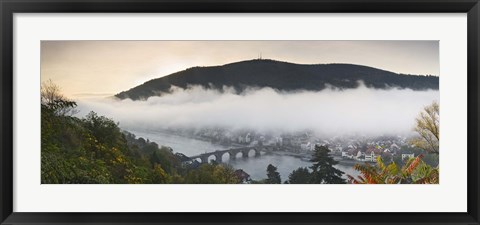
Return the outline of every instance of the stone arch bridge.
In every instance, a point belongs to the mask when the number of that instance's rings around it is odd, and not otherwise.
[[[238,153],[241,153],[242,157],[243,158],[247,158],[249,157],[249,153],[253,150],[255,153],[255,157],[260,157],[262,152],[269,153],[274,151],[278,151],[280,149],[276,146],[250,146],[252,147],[247,147],[235,148],[224,150],[218,150],[197,155],[189,157],[191,160],[195,160],[200,159],[202,163],[204,163],[208,162],[208,158],[212,156],[214,156],[217,163],[222,163],[222,159],[225,154],[229,154],[230,160],[235,160]]]

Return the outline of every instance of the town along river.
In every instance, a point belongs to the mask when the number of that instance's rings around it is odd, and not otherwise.
[[[282,178],[282,182],[288,179],[288,175],[294,170],[300,167],[308,167],[312,165],[312,163],[306,160],[288,155],[274,154],[263,155],[260,157],[255,157],[251,156],[246,159],[239,157],[235,160],[230,161],[227,153],[222,157],[222,161],[231,165],[237,169],[242,169],[250,175],[252,179],[257,180],[266,179],[266,169],[269,164],[276,166]],[[144,131],[128,130],[137,136],[155,142],[159,145],[167,146],[172,148],[174,152],[178,152],[190,156],[198,155],[203,153],[234,148],[237,146],[224,146],[205,141],[187,137],[181,136],[160,131]],[[338,164],[335,167],[345,173],[344,178],[346,178],[346,174],[356,176],[360,173],[353,169],[353,165],[347,164],[348,165]]]

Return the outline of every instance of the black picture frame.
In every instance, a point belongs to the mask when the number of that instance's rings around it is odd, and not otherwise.
[[[1,18],[1,39],[0,43],[2,52],[0,63],[1,72],[0,81],[1,85],[0,98],[1,105],[0,136],[1,149],[0,186],[0,221],[4,224],[470,224],[479,224],[479,149],[478,122],[479,106],[479,46],[480,6],[478,0],[338,0],[177,0],[72,0],[0,0]],[[13,17],[14,13],[85,13],[91,13],[238,13],[435,13],[468,13],[468,35],[468,156],[468,202],[467,213],[296,213],[146,213],[29,213],[13,212],[13,145]]]

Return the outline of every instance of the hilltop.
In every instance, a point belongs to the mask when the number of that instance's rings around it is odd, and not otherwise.
[[[438,90],[439,86],[439,78],[431,75],[422,75],[400,74],[367,66],[351,64],[300,64],[264,59],[256,59],[227,64],[219,66],[194,67],[159,78],[148,81],[143,84],[114,95],[121,99],[129,98],[133,100],[141,100],[153,96],[159,96],[170,93],[172,87],[186,88],[193,85],[198,85],[208,88],[222,90],[224,86],[231,87],[240,93],[249,87],[269,87],[277,90],[286,91],[304,90],[317,91],[330,87],[345,89],[355,88],[359,85],[358,81],[363,81],[366,86],[371,88],[384,89],[395,87],[400,88],[408,88],[414,90],[425,90],[429,89]]]

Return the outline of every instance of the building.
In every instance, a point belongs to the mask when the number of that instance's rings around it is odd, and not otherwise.
[[[239,179],[241,183],[247,183],[251,182],[251,180],[250,175],[241,169],[237,169],[239,170],[234,171],[235,176]]]
[[[313,151],[315,147],[316,146],[310,143],[312,142],[308,142],[306,143],[300,145],[300,146],[303,151]]]
[[[364,158],[366,162],[375,162],[377,157],[377,156],[374,151],[368,150],[367,151],[365,154],[365,157]]]
[[[245,141],[246,143],[250,143],[251,141],[251,135],[252,134],[248,133],[247,134],[245,137]]]
[[[401,156],[403,162],[405,159],[414,158],[415,157],[414,153],[410,153],[412,154],[402,154]]]

